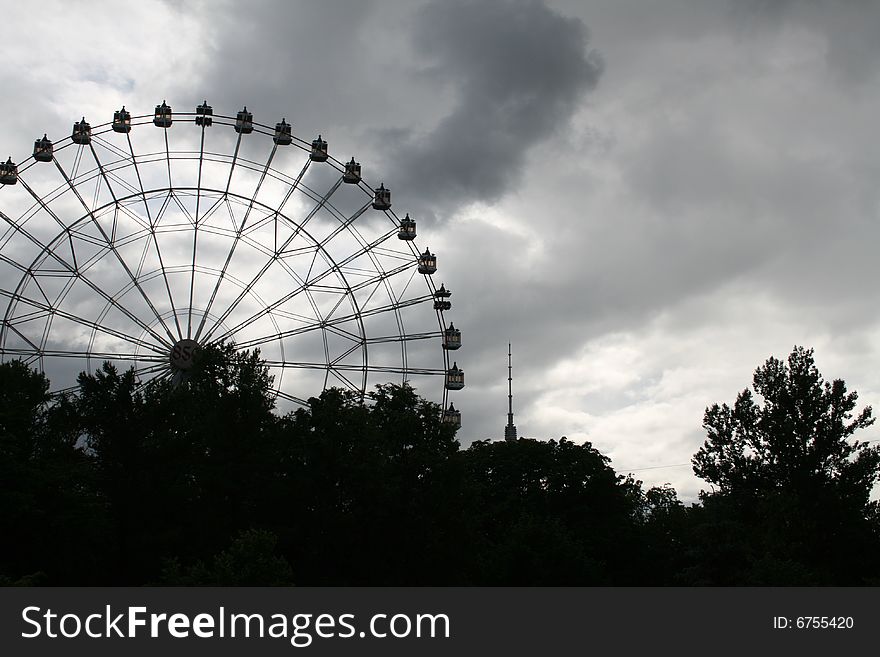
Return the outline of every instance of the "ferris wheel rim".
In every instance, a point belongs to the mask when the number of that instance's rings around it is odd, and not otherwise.
[[[6,230],[0,237],[0,256],[20,274],[14,291],[0,289],[0,294],[8,298],[0,329],[0,350],[4,360],[15,351],[6,345],[10,331],[27,340],[10,322],[10,318],[14,318],[14,310],[19,304],[34,305],[34,299],[26,298],[23,294],[29,280],[37,281],[37,268],[50,259],[63,261],[55,250],[64,238],[72,239],[71,234],[77,227],[92,221],[99,226],[96,216],[109,208],[120,209],[124,203],[131,201],[143,201],[145,205],[158,194],[195,193],[199,201],[204,197],[215,197],[218,202],[232,200],[248,204],[274,214],[277,220],[294,227],[295,235],[310,243],[309,248],[314,248],[316,260],[319,253],[329,267],[321,276],[335,276],[344,284],[335,289],[342,291],[341,299],[348,299],[353,306],[352,312],[342,317],[344,321],[356,321],[364,363],[359,367],[364,379],[359,389],[362,397],[366,394],[367,375],[371,372],[392,372],[401,373],[405,383],[410,375],[429,375],[446,374],[449,364],[446,349],[442,349],[442,368],[432,369],[414,367],[410,368],[407,362],[407,341],[437,337],[433,332],[425,333],[407,333],[400,312],[404,307],[429,300],[435,295],[437,289],[430,275],[422,275],[427,284],[428,294],[405,303],[388,287],[388,294],[393,303],[370,312],[393,312],[398,328],[397,335],[373,337],[369,335],[364,325],[364,317],[369,315],[359,308],[357,299],[353,293],[355,287],[346,275],[345,262],[339,263],[336,257],[327,250],[326,244],[339,233],[334,233],[328,238],[319,239],[310,234],[306,227],[307,221],[299,221],[290,214],[274,208],[257,198],[259,186],[249,195],[216,186],[201,186],[201,180],[198,186],[174,185],[170,178],[171,162],[198,153],[200,161],[200,177],[203,157],[227,158],[229,154],[203,150],[206,126],[201,126],[202,139],[201,152],[192,151],[170,150],[168,138],[169,126],[161,127],[164,133],[166,150],[139,154],[135,152],[130,133],[125,135],[130,152],[126,154],[122,149],[108,141],[103,136],[114,133],[112,121],[92,127],[90,136],[109,151],[114,151],[120,156],[106,167],[102,163],[91,140],[87,145],[74,142],[72,134],[56,142],[58,151],[79,147],[79,157],[85,157],[86,152],[91,152],[96,166],[86,172],[89,176],[82,179],[67,176],[56,158],[54,163],[65,180],[49,193],[61,196],[69,189],[74,195],[78,195],[76,186],[103,177],[109,188],[108,173],[133,167],[137,170],[138,165],[164,160],[169,165],[169,186],[163,187],[154,185],[145,187],[142,183],[139,190],[133,189],[98,206],[90,207],[83,201],[84,213],[75,220],[66,224],[60,222],[63,228],[50,240],[43,245],[26,268],[13,258],[7,258],[2,252],[3,245],[14,237],[14,233],[24,234],[23,229],[16,224],[16,220],[0,211],[3,220],[6,224]],[[363,285],[381,284],[388,286],[388,280],[397,270],[386,270],[376,256],[375,250],[391,238],[399,221],[396,213],[389,208],[381,210],[395,228],[371,242],[361,235],[355,221],[370,205],[368,200],[356,215],[349,217],[336,209],[330,201],[335,191],[343,181],[343,176],[324,196],[318,207],[328,209],[328,213],[340,222],[338,230],[347,232],[361,245],[362,251],[357,251],[347,262],[363,255],[369,258],[376,269],[375,280],[367,278]],[[95,336],[98,331],[107,331],[108,327],[99,326],[111,308],[121,305],[120,301],[135,289],[144,276],[165,276],[175,268],[162,265],[145,273],[141,272],[108,296],[104,295],[105,303],[97,321],[91,325],[91,337],[85,352],[65,353],[65,357],[98,358],[108,354],[95,347]],[[183,339],[183,333],[180,329],[175,333],[163,324],[167,340],[143,328],[139,338],[144,338],[146,330],[155,339],[155,343],[143,339],[138,342],[130,341],[135,356],[145,363],[161,363],[164,358],[160,349],[174,343],[175,339]],[[206,307],[195,308],[201,315],[201,324],[195,335],[196,340],[202,337],[202,330],[209,317],[221,317],[203,334],[207,344],[213,344],[212,338],[217,330],[221,329],[221,334],[217,341],[222,341],[233,336],[250,323],[253,317],[249,317],[237,327],[222,331],[223,320],[232,314],[211,315],[212,299]],[[395,340],[401,343],[402,363],[400,367],[370,364],[367,346]],[[263,335],[243,341],[244,345],[238,348],[253,348],[274,340],[281,342],[285,338],[311,330],[329,330],[313,300],[317,322],[313,327],[283,330],[276,324],[277,330],[272,334]],[[280,172],[270,166],[279,143],[273,146],[268,160],[265,164],[242,157],[238,159],[238,147],[243,137],[239,132],[229,176],[230,182],[236,165],[246,170],[257,171],[262,167],[264,176],[269,172]],[[331,370],[354,371],[353,365],[338,365],[339,358],[331,362],[328,355],[325,363],[304,361],[268,360],[271,365],[282,371],[299,366],[314,368],[326,368],[328,376]],[[73,281],[85,280],[75,265],[67,274],[69,285],[55,301],[60,306],[73,287]],[[35,344],[31,356],[41,361],[60,352],[48,348],[45,336],[39,347]],[[231,281],[240,287],[241,281],[237,281],[225,270],[229,263],[228,259],[221,270],[212,269],[218,287],[223,281]],[[272,311],[281,304],[281,299],[267,304],[260,298],[258,306],[262,309],[257,313],[260,317],[267,316],[275,322]],[[212,116],[215,126],[234,126],[238,117],[216,114]],[[271,137],[276,131],[269,125],[252,121],[253,132]],[[369,197],[377,188],[370,187],[361,175],[354,186]],[[308,153],[310,143],[292,134],[291,146]],[[131,126],[147,125],[153,117],[152,113],[131,117]],[[315,202],[318,192],[297,181],[292,189],[305,190],[306,197]],[[332,156],[328,156],[325,163],[340,172],[344,172],[346,164]],[[417,274],[415,261],[411,260],[401,271],[412,269],[412,274],[403,289],[404,294]],[[25,174],[39,162],[32,156],[24,161],[18,173]],[[442,337],[445,325],[443,311],[435,306],[435,312],[440,328],[439,337]],[[247,244],[248,237],[241,234],[234,236],[229,258],[239,243]],[[100,253],[100,258],[107,257],[115,248],[114,241],[108,239],[106,248]],[[171,115],[176,119],[198,117],[198,113],[188,112],[175,112]],[[419,252],[412,240],[406,240],[405,244],[411,255],[418,257]],[[276,389],[276,395],[283,398],[296,398],[299,404],[303,398]],[[63,316],[62,312],[50,302],[42,310]],[[154,311],[158,323],[169,316],[169,311],[162,312]],[[297,293],[310,297],[308,280]],[[193,272],[205,273],[205,265],[193,265]],[[446,408],[448,389],[444,386],[442,407]],[[190,302],[184,310],[192,316],[195,306]],[[41,197],[28,188],[29,193],[34,196],[34,205],[38,204]],[[179,313],[172,308],[170,314],[176,322]],[[280,252],[276,251],[270,262],[278,261]],[[312,159],[307,159],[303,169],[311,167]],[[184,226],[175,230],[183,233],[191,229]],[[51,323],[47,323],[46,334],[50,333]],[[148,304],[150,295],[142,293]],[[154,236],[155,225],[148,228]],[[79,319],[86,324],[89,320],[84,317]],[[276,179],[280,180],[286,176],[281,173]],[[24,178],[20,178],[23,186],[27,185]],[[243,294],[250,294],[251,290],[243,290]],[[139,234],[131,239],[142,239]],[[39,246],[39,241],[34,241],[35,245]],[[198,230],[197,222],[193,229]],[[186,338],[192,334],[187,331]],[[143,347],[144,355],[139,352]]]

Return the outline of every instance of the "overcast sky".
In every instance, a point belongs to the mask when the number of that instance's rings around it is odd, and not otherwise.
[[[880,226],[880,3],[869,0],[662,0],[539,0],[303,1],[268,2],[51,2],[6,4],[1,31],[5,62],[0,72],[4,111],[0,131],[3,154],[25,160],[36,136],[69,134],[71,120],[105,115],[123,104],[143,114],[164,98],[177,109],[208,99],[218,112],[232,113],[244,104],[267,123],[286,116],[304,137],[321,132],[345,153],[357,153],[369,181],[383,180],[394,191],[394,202],[419,220],[419,242],[438,254],[441,280],[454,291],[452,317],[465,344],[455,357],[466,373],[467,387],[452,398],[463,414],[462,443],[504,435],[507,343],[513,342],[515,421],[522,436],[587,440],[613,460],[612,465],[651,484],[669,482],[688,500],[702,488],[687,464],[704,439],[700,421],[707,404],[732,401],[767,356],[785,357],[794,345],[813,346],[820,371],[828,378],[844,378],[863,404],[880,405],[880,267],[876,255]]]

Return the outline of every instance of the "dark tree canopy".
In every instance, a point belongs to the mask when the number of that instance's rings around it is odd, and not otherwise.
[[[477,441],[465,453],[465,469],[471,501],[468,516],[476,526],[477,546],[487,560],[482,564],[483,582],[503,584],[515,581],[524,584],[587,585],[625,583],[634,570],[637,547],[635,539],[641,492],[638,482],[617,475],[609,465],[609,459],[598,452],[589,442],[577,444],[563,438],[557,440]]]
[[[878,546],[877,503],[869,500],[880,471],[880,449],[851,439],[856,432],[873,424],[871,406],[856,412],[857,393],[848,391],[843,380],[825,382],[815,366],[812,350],[796,346],[785,362],[771,358],[753,374],[754,395],[748,388],[739,394],[733,407],[715,404],[706,410],[703,425],[709,437],[693,459],[694,472],[716,487],[712,493],[702,493],[702,506],[693,510],[689,543],[692,565],[688,571],[689,583],[734,584],[857,584],[876,576],[877,569],[873,564]]]
[[[754,373],[753,388],[764,403],[757,402],[751,390],[745,389],[738,396],[733,407],[715,404],[706,410],[703,425],[709,436],[693,460],[695,474],[724,492],[747,491],[758,492],[814,486],[832,486],[842,495],[866,505],[876,479],[880,462],[880,449],[848,440],[855,432],[874,423],[870,405],[854,415],[858,394],[848,391],[843,381],[824,382],[814,363],[813,350],[796,347],[785,362],[772,357]]]
[[[589,444],[562,440],[478,441],[462,450],[452,426],[441,421],[441,409],[405,385],[379,385],[365,402],[356,394],[332,388],[309,400],[309,406],[282,416],[275,408],[271,377],[259,354],[224,345],[200,350],[187,377],[145,385],[109,364],[78,377],[75,392],[52,398],[45,376],[16,361],[0,364],[0,577],[0,584],[103,585],[614,585],[864,584],[880,582],[880,513],[869,497],[880,467],[880,449],[851,440],[856,432],[872,423],[870,407],[856,412],[856,398],[840,380],[825,384],[814,365],[812,351],[796,348],[786,363],[772,358],[755,372],[754,389],[741,392],[732,408],[715,404],[705,412],[706,442],[693,459],[695,471],[713,486],[697,503],[685,507],[669,485],[643,490],[641,482],[615,473],[609,459]]]

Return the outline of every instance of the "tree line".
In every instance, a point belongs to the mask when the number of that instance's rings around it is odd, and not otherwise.
[[[712,404],[702,420],[708,438],[693,458],[694,472],[709,484],[697,503],[684,505],[670,486],[647,487],[630,476],[621,476],[592,444],[561,440],[478,441],[463,449],[437,407],[407,386],[379,385],[366,405],[353,393],[329,388],[306,407],[284,415],[275,412],[271,376],[258,354],[226,346],[199,350],[196,365],[183,382],[157,381],[142,387],[132,371],[121,372],[108,363],[94,373],[81,373],[73,393],[50,397],[47,377],[16,360],[0,364],[0,582],[9,585],[870,585],[880,584],[880,513],[871,493],[880,473],[880,448],[854,440],[852,435],[874,422],[870,406],[856,413],[857,395],[840,380],[825,382],[815,366],[812,350],[796,347],[785,362],[772,357],[754,372],[753,384],[730,405]]]

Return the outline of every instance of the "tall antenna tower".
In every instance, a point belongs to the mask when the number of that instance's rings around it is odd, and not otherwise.
[[[508,399],[509,403],[508,416],[508,422],[505,428],[504,437],[506,441],[517,441],[517,430],[514,424],[514,417],[512,407],[512,360],[511,345],[509,342],[508,359],[508,376],[509,392]]]

